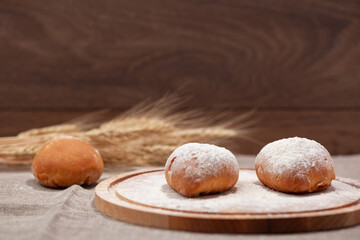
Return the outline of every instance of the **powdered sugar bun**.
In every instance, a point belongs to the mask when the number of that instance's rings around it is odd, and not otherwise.
[[[294,193],[311,192],[323,190],[331,186],[331,182],[335,177],[334,165],[331,156],[324,146],[315,141],[304,138],[294,137],[279,140],[269,143],[260,151],[255,160],[255,170],[260,181],[267,186],[273,189],[284,192]]]
[[[224,148],[209,144],[193,143],[188,143],[177,148],[169,157],[165,166],[165,175],[167,183],[176,191],[185,196],[192,197],[196,197],[201,194],[205,194],[225,191],[233,187],[238,180],[239,168],[236,158],[230,151]]]

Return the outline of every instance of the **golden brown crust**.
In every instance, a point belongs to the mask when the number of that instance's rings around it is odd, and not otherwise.
[[[59,137],[51,140],[44,144],[35,157],[32,164],[32,170],[35,177],[41,185],[55,188],[72,186],[74,184],[83,185],[81,184],[89,185],[97,181],[101,176],[103,169],[103,162],[101,157],[97,150],[89,144],[77,138],[65,137]]]
[[[280,175],[275,175],[265,171],[260,170],[261,168],[261,164],[257,164],[255,167],[256,173],[260,181],[265,185],[275,190],[288,193],[295,193],[314,192],[324,190],[331,186],[331,180],[335,179],[335,175],[334,171],[330,171],[327,169],[322,168],[316,169],[311,169],[308,173],[304,173],[300,174],[295,170],[291,171],[285,171]]]
[[[172,176],[172,178],[169,177],[169,171],[165,170],[165,176],[168,183],[172,188],[181,194],[188,197],[197,197],[201,195],[204,195],[212,193],[222,192],[231,189],[236,183],[238,179],[238,174],[234,174],[233,171],[226,172],[216,177],[212,177],[199,182],[194,181],[194,179],[183,179],[184,174],[180,175]]]

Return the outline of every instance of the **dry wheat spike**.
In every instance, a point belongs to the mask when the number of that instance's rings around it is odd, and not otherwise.
[[[189,142],[205,142],[219,144],[224,140],[235,138],[248,138],[249,127],[253,122],[249,120],[250,113],[231,118],[224,112],[207,112],[195,110],[178,111],[182,99],[175,96],[166,96],[154,102],[145,102],[140,104],[112,119],[106,121],[106,111],[95,112],[63,124],[25,131],[16,136],[0,138],[0,163],[7,164],[31,164],[33,157],[45,142],[56,136],[63,135],[75,136],[87,141],[100,151],[106,166],[113,164],[128,166],[139,166],[164,164],[168,156],[176,147]]]

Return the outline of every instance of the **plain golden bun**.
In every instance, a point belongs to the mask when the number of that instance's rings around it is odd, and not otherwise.
[[[99,153],[96,149],[86,142],[76,138],[68,136],[60,136],[52,139],[43,145],[35,157],[32,164],[32,171],[35,177],[41,185],[56,188],[61,188],[70,186],[75,184],[82,185],[89,185],[97,181],[101,176],[103,169],[103,162]]]
[[[275,190],[290,193],[299,193],[320,191],[326,189],[331,186],[331,182],[335,177],[334,165],[330,154],[322,145],[315,141],[304,138],[295,137],[293,138],[282,139],[268,144],[260,151],[255,160],[255,170],[260,181],[265,185]]]
[[[177,148],[169,157],[165,166],[165,174],[166,180],[170,187],[182,195],[189,197],[197,197],[200,195],[225,191],[233,187],[238,180],[239,168],[236,158],[230,151],[224,148],[208,144],[192,143],[188,143]]]

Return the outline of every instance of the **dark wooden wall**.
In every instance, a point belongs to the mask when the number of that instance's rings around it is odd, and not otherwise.
[[[34,0],[30,1],[0,0],[0,136],[12,135],[26,129],[58,123],[97,109],[112,108],[120,112],[149,97],[155,99],[168,92],[182,87],[184,93],[193,98],[186,102],[186,107],[227,108],[238,114],[253,108],[257,109],[255,117],[261,120],[253,137],[265,143],[279,138],[297,135],[314,139],[322,143],[334,154],[360,153],[360,1],[354,0],[303,1],[199,0],[168,1],[164,0],[109,0],[105,1],[85,0]],[[257,153],[262,146],[240,141],[238,150],[244,153]]]

